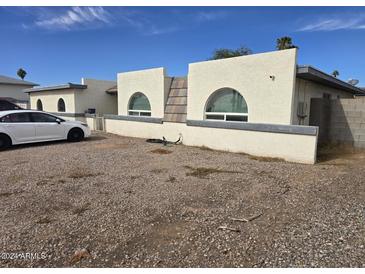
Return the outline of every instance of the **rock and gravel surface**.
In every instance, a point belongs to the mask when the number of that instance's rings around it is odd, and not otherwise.
[[[21,146],[0,153],[0,266],[5,267],[247,267],[365,267],[365,153],[345,154],[328,152],[321,157],[322,161],[314,166],[283,162],[274,159],[256,158],[245,155],[214,151],[204,148],[177,146],[164,147],[158,144],[148,144],[145,140],[98,133],[87,141],[79,143],[62,142]]]

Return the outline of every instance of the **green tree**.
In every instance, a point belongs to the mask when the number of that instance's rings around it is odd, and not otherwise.
[[[23,81],[24,79],[27,74],[27,73],[23,68],[19,68],[17,72],[17,74]]]
[[[339,71],[338,70],[334,70],[332,73],[332,76],[336,78],[340,75]]]
[[[278,38],[276,44],[276,45],[277,50],[282,50],[294,48],[298,48],[297,46],[293,45],[292,40],[292,38],[287,36],[283,36],[285,37]]]
[[[212,57],[211,56],[210,60],[215,60],[229,58],[241,56],[248,55],[252,54],[252,50],[246,47],[242,46],[240,48],[236,49],[229,49],[225,48],[217,49],[214,51]]]

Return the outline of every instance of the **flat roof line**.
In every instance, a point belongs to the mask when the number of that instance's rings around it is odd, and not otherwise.
[[[298,64],[297,69],[297,77],[302,79],[309,80],[320,83],[324,85],[330,86],[334,88],[341,89],[345,90],[354,94],[360,93],[364,93],[364,90],[363,90],[344,81],[334,77],[312,66],[308,65],[304,66],[299,66]]]
[[[53,86],[40,87],[25,89],[24,92],[27,93],[38,92],[43,91],[47,91],[65,89],[86,89],[87,87],[87,85],[77,84],[72,83],[69,83],[65,84]]]

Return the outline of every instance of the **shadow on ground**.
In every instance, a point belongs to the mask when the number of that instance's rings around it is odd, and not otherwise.
[[[65,140],[60,140],[62,141],[56,141],[42,142],[25,144],[15,145],[9,148],[8,150],[17,150],[34,147],[41,147],[45,146],[61,144],[65,144],[69,143],[69,142]],[[100,141],[106,139],[106,137],[99,135],[93,135],[88,138],[82,141],[83,142],[87,142],[87,143],[91,142]]]
[[[357,163],[361,163],[365,162],[365,149],[355,148],[352,146],[343,144],[326,144],[318,146],[317,161],[318,164],[329,164],[340,165]]]

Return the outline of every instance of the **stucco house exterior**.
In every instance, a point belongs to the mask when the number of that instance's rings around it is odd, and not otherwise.
[[[18,105],[23,108],[27,108],[29,103],[29,98],[28,94],[24,93],[24,90],[30,88],[37,86],[38,86],[38,84],[27,81],[14,78],[2,75],[0,75],[0,97]]]
[[[309,66],[297,66],[297,49],[291,49],[219,60],[207,61],[189,64],[188,77],[170,77],[164,68],[160,68],[118,73],[118,115],[105,115],[105,128],[107,132],[142,138],[159,138],[163,136],[170,140],[175,140],[182,136],[184,145],[204,146],[219,150],[247,153],[259,156],[276,157],[295,162],[314,163],[316,158],[318,127],[310,125],[311,98],[352,98],[354,94],[362,92],[360,89]]]
[[[246,153],[258,156],[281,158],[290,161],[304,163],[315,163],[320,125],[315,122],[325,118],[313,119],[318,113],[318,106],[313,103],[316,98],[336,99],[341,98],[352,98],[357,94],[363,94],[363,90],[331,76],[311,66],[298,66],[297,61],[297,48],[225,59],[200,62],[189,64],[188,76],[172,77],[168,75],[165,68],[157,68],[118,73],[117,82],[91,79],[82,79],[81,84],[68,83],[63,85],[47,87],[37,87],[25,90],[30,96],[31,108],[54,113],[67,119],[76,119],[85,121],[96,129],[96,118],[87,113],[94,113],[102,117],[102,128],[107,132],[139,138],[166,138],[171,141],[182,137],[183,144],[193,146],[203,146],[218,150]]]
[[[295,99],[293,109],[293,124],[309,125],[310,121],[311,99],[316,98],[338,99],[345,98],[352,98],[360,93],[365,95],[365,91],[360,88],[334,77],[311,66],[298,66],[297,68],[294,98]]]
[[[53,113],[68,119],[79,120],[84,120],[85,114],[89,113],[90,114],[102,115],[106,113],[110,114],[117,113],[117,94],[112,90],[116,89],[116,82],[112,81],[89,79],[82,78],[80,84],[69,83],[60,85],[52,86],[31,88],[24,91],[30,96],[30,101],[31,109],[35,109]]]

